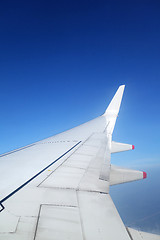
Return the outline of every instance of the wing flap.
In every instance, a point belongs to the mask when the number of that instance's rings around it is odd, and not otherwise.
[[[84,235],[84,239],[91,240],[89,239],[95,240],[99,239],[106,240],[106,239],[113,240],[117,239],[130,240],[130,238],[118,213],[109,194],[98,193],[98,192],[79,191],[77,194],[79,207],[83,229]]]
[[[70,206],[64,206],[46,205],[42,205],[40,209],[40,212],[35,236],[34,240],[51,240],[49,239],[56,240],[68,239],[73,240],[83,240],[83,235],[81,226],[81,222],[78,207]]]

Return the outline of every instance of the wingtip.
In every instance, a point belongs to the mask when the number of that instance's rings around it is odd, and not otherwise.
[[[125,88],[125,84],[123,84],[118,87]]]
[[[119,86],[118,90],[121,89],[122,89],[123,92],[125,88],[125,85],[123,84]]]

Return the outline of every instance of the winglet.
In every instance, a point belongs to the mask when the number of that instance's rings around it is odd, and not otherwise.
[[[111,114],[118,115],[119,110],[121,103],[122,98],[125,86],[126,85],[121,85],[118,89],[110,103],[104,114],[105,115]]]
[[[116,119],[118,115],[121,103],[124,90],[125,86],[126,85],[121,85],[118,89],[110,103],[108,107],[103,115],[103,117],[104,115],[109,123],[107,128],[107,132],[111,134],[112,134],[113,130],[115,125]]]

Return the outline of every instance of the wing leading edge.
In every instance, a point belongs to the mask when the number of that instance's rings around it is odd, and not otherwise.
[[[132,145],[117,143],[112,141],[112,134],[122,99],[124,89],[124,85],[120,86],[104,114],[98,118],[65,132],[41,141],[19,151],[4,155],[0,157],[1,171],[7,174],[2,174],[0,181],[1,202],[5,207],[0,214],[0,239],[6,240],[10,239],[23,240],[62,239],[83,239],[87,240],[94,239],[109,239],[138,240],[138,237],[143,235],[143,239],[152,239],[150,235],[139,233],[132,229],[126,229],[109,195],[109,189],[110,185],[136,180],[144,178],[144,173],[139,171],[135,171],[112,166],[110,162],[112,152],[124,151],[133,149]],[[14,175],[7,171],[9,163],[11,164]],[[155,239],[160,236],[154,235]]]

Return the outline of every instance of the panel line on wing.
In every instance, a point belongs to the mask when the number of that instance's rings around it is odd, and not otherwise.
[[[65,162],[69,159],[70,159],[73,154],[75,154],[76,151],[76,155],[77,154],[81,154],[82,153],[77,153],[77,151],[81,145],[81,147],[89,140],[87,139],[91,139],[90,138],[93,134],[93,133],[78,147],[75,151],[75,152],[72,153],[69,157],[65,159],[65,161],[64,161],[53,171],[44,179],[43,180],[43,181],[38,184],[38,187],[40,187],[53,173],[64,164],[65,164]],[[69,188],[67,189],[71,189],[73,188]],[[75,168],[74,166],[73,168]],[[82,167],[81,169],[83,169]],[[85,155],[86,157],[86,154]]]
[[[43,169],[27,181],[23,184],[8,195],[1,200],[0,199],[0,204],[1,204],[17,192],[29,183],[43,172],[48,168],[58,161],[60,159],[72,150],[78,145],[82,142],[80,141],[72,147],[58,158]]]
[[[0,158],[6,156],[7,156],[13,153],[18,152],[25,149],[29,148],[37,144],[35,143],[29,145],[13,150],[8,152],[0,155]]]

